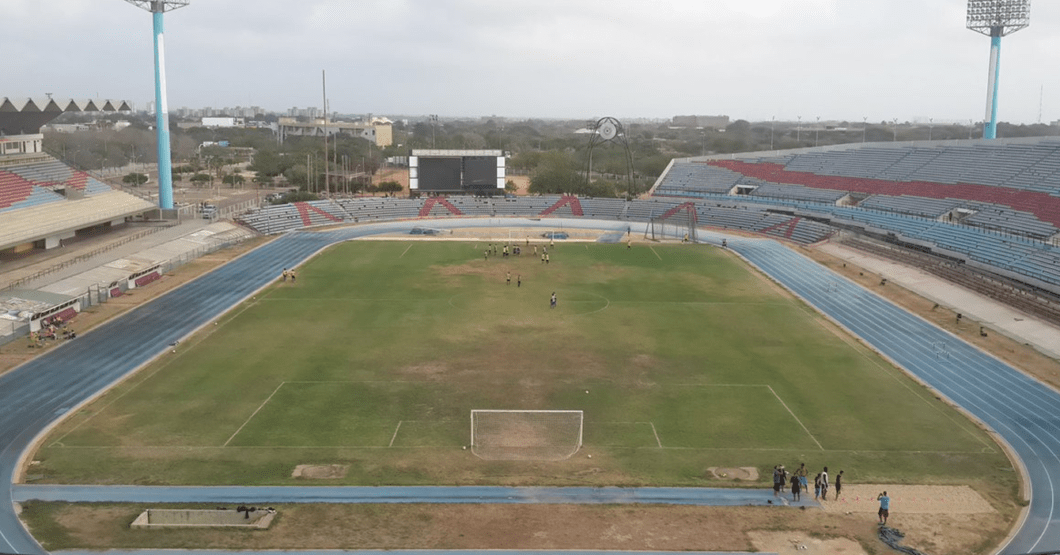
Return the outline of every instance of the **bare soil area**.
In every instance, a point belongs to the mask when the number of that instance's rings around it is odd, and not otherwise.
[[[343,465],[334,464],[330,465],[297,465],[292,473],[292,477],[314,480],[336,479],[345,478],[349,469],[349,465]]]
[[[884,553],[890,550],[876,538],[876,515],[866,513],[772,507],[730,507],[551,505],[298,505],[277,507],[280,514],[269,530],[256,532],[216,530],[131,531],[127,526],[144,507],[103,505],[68,505],[55,507],[54,520],[67,533],[63,545],[45,545],[53,549],[60,547],[100,548],[118,545],[123,546],[240,549],[562,549],[701,551],[775,551],[779,553],[841,554]],[[984,552],[999,540],[1006,528],[995,513],[937,514],[905,514],[905,501],[896,501],[890,524],[907,533],[907,544],[935,555],[962,555]]]

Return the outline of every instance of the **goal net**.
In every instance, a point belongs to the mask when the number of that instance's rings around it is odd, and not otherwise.
[[[583,415],[582,410],[471,410],[471,448],[475,455],[486,460],[523,460],[554,461],[567,459],[576,453],[582,445]]]
[[[696,243],[697,214],[693,203],[686,203],[676,207],[660,215],[651,217],[650,223],[645,230],[645,238],[657,241],[664,240],[678,240]]]

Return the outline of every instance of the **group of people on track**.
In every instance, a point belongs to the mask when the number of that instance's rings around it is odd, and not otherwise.
[[[793,501],[801,501],[802,491],[808,491],[808,476],[809,472],[804,463],[800,463],[799,468],[789,474],[784,465],[775,465],[773,473],[773,485],[774,497],[780,497],[789,483]],[[842,488],[843,470],[836,476],[834,484],[830,483],[829,478],[828,468],[826,465],[814,478],[814,500],[827,500],[828,490],[834,485],[834,500],[838,500]]]
[[[793,501],[800,502],[802,491],[808,491],[808,470],[804,463],[800,463],[799,468],[789,474],[784,465],[775,465],[773,472],[773,487],[774,497],[781,497],[782,493],[789,482]],[[843,485],[843,470],[836,475],[834,483],[829,482],[828,466],[825,466],[814,478],[814,500],[826,502],[830,486],[834,486],[834,501],[839,499]],[[885,490],[877,496],[880,506],[878,513],[879,525],[885,525],[889,516],[889,510],[890,498]]]

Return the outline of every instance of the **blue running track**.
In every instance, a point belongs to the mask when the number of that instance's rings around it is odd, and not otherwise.
[[[223,266],[0,377],[0,496],[9,500],[0,504],[0,553],[35,554],[45,553],[14,515],[13,502],[31,499],[82,499],[68,486],[12,486],[19,461],[32,442],[67,411],[74,409],[171,348],[174,344],[274,281],[284,267],[293,268],[332,243],[380,233],[409,231],[416,222],[393,222],[317,233],[292,232]],[[1031,505],[1022,527],[1002,552],[1008,555],[1060,548],[1060,525],[1055,521],[1059,500],[1051,476],[1060,476],[1060,394],[938,328],[773,241],[727,237],[729,247],[898,364],[994,429],[1020,457],[1030,479]],[[649,488],[639,491],[610,488],[458,488],[447,501],[436,496],[446,488],[417,488],[436,498],[433,502],[473,502],[474,496],[492,498],[496,502],[553,502],[540,499],[594,503],[613,495],[627,502],[692,503],[698,494],[678,488]],[[496,218],[432,221],[433,227],[521,227],[602,229],[621,233],[630,226],[629,222]],[[347,495],[359,501],[375,496],[375,502],[417,501],[422,494],[395,488],[373,488],[373,494],[351,490],[331,495],[326,488],[312,489],[322,497]],[[299,489],[244,488],[240,501],[281,503]],[[179,492],[198,488],[148,488],[153,500],[192,501]],[[123,500],[128,487],[81,489]],[[725,504],[729,494],[707,494],[709,504]],[[710,242],[720,243],[722,235],[704,233]],[[755,504],[744,489],[741,504]],[[634,231],[643,233],[644,223],[632,225]],[[211,498],[193,496],[195,501],[213,502]]]

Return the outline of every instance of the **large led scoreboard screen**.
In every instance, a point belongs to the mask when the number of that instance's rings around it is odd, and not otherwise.
[[[505,184],[505,160],[503,152],[499,150],[413,150],[409,158],[409,169],[410,191],[449,193],[492,194],[503,193]]]

